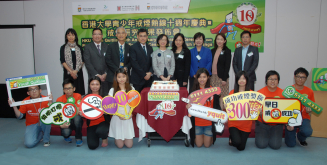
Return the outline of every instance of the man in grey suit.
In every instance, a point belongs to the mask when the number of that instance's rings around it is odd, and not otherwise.
[[[125,42],[127,35],[127,33],[124,27],[118,27],[116,30],[116,35],[118,42],[113,43],[109,45],[105,58],[105,61],[107,65],[108,69],[107,81],[110,82],[111,86],[112,86],[114,75],[118,68],[124,68],[127,72],[128,76],[131,66],[129,58],[129,50],[130,46],[126,43]]]
[[[102,30],[98,28],[94,28],[96,29],[93,29],[92,36],[93,42],[90,43],[85,46],[84,51],[83,58],[84,56],[85,65],[87,69],[88,73],[88,79],[93,78],[91,77],[98,76],[101,80],[101,91],[99,91],[103,94],[108,94],[109,90],[109,83],[106,79],[108,70],[107,66],[105,62],[105,57],[108,46],[108,44],[101,42],[103,38]]]
[[[133,85],[133,86],[140,94],[144,87],[150,87],[152,83],[152,76],[153,72],[152,63],[152,59],[151,55],[153,51],[153,48],[146,43],[148,39],[148,34],[146,29],[139,29],[137,36],[138,42],[137,42],[130,47],[130,51],[129,51],[132,69],[131,74],[131,78],[130,80]]]
[[[233,68],[236,75],[239,71],[246,71],[249,77],[249,82],[247,82],[252,90],[254,90],[254,82],[256,81],[256,77],[255,70],[257,68],[259,60],[259,55],[258,48],[250,45],[251,37],[251,33],[248,31],[243,31],[241,34],[242,46],[235,49],[233,61]]]

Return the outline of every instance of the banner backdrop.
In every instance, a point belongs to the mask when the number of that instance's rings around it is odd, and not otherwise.
[[[241,46],[241,40],[240,35],[242,31],[247,30],[252,33],[251,42],[250,44],[259,48],[259,52],[264,52],[264,40],[265,0],[246,0],[248,1],[232,0],[228,1],[222,0],[169,0],[154,1],[146,0],[140,0],[138,1],[107,1],[81,2],[73,2],[72,8],[73,12],[73,27],[76,31],[79,38],[79,42],[83,47],[92,41],[92,28],[102,28],[104,41],[109,44],[113,42],[117,42],[115,35],[115,28],[122,26],[127,30],[127,38],[126,42],[131,45],[137,41],[137,32],[139,28],[144,28],[148,29],[149,36],[148,43],[156,49],[156,40],[157,36],[164,33],[169,37],[170,45],[175,34],[180,32],[184,34],[186,45],[190,48],[194,47],[193,37],[195,33],[202,32],[206,38],[204,44],[205,47],[213,48],[215,35],[220,32],[225,33],[227,38],[227,45],[233,52],[237,46]]]

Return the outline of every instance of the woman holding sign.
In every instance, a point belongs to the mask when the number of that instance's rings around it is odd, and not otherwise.
[[[99,145],[99,138],[103,139],[102,140],[101,148],[102,147],[106,147],[108,144],[108,140],[107,140],[109,128],[110,117],[107,114],[108,118],[105,118],[103,114],[100,118],[93,120],[87,120],[87,141],[89,149],[93,150],[97,148]],[[102,97],[104,96],[100,93],[101,89],[101,81],[99,77],[98,76],[92,77],[94,78],[89,79],[89,90],[88,94],[94,94]]]
[[[262,117],[262,113],[260,113],[260,115],[257,121],[256,120],[255,135],[255,143],[258,148],[265,148],[269,145],[270,148],[274,149],[278,149],[280,148],[282,143],[283,129],[283,124],[267,124],[263,122]],[[265,97],[267,98],[285,98],[282,94],[283,90],[280,88],[278,86],[280,79],[279,73],[273,70],[269,70],[266,75],[265,80],[267,86],[257,91],[267,96]]]
[[[249,135],[251,131],[252,124],[252,120],[245,120],[233,121],[229,120],[228,123],[229,130],[230,134],[229,139],[229,145],[236,147],[239,151],[241,151],[245,149],[246,143]],[[240,92],[249,91],[250,91],[249,81],[249,77],[245,71],[239,71],[235,76],[235,81],[234,90],[230,91],[229,95]],[[225,110],[227,107],[225,103],[225,105]]]
[[[73,79],[76,90],[75,92],[80,94],[83,95],[85,94],[84,83],[83,73],[82,69],[84,62],[83,55],[83,51],[82,47],[78,44],[78,39],[77,34],[75,30],[71,28],[70,28],[66,31],[65,38],[65,44],[61,46],[60,51],[60,60],[63,66],[64,73],[63,74],[63,78],[64,80],[68,78]]]
[[[165,81],[174,80],[174,77],[173,77],[175,69],[175,65],[174,54],[171,50],[167,49],[167,47],[169,44],[168,37],[164,34],[162,34],[157,37],[157,45],[159,45],[159,49],[158,49],[151,54],[152,58],[152,65],[154,72],[154,80]]]
[[[197,147],[202,147],[203,144],[206,148],[210,147],[215,142],[216,138],[216,131],[212,121],[211,121],[196,117],[191,117],[192,127],[190,131],[191,140],[191,144],[194,148],[194,140]],[[210,88],[210,79],[209,77],[210,75],[207,69],[203,68],[199,68],[201,69],[198,69],[195,75],[195,80],[192,91],[196,91],[197,90],[206,88]],[[206,101],[206,102],[204,106],[208,107],[213,108],[214,102],[213,96]],[[186,108],[188,109],[192,106],[189,104],[187,104]]]
[[[115,143],[118,148],[122,148],[124,145],[129,148],[133,146],[134,128],[133,124],[132,115],[131,115],[127,118],[125,118],[115,115],[112,116],[110,127],[109,130],[109,137],[111,137],[115,138]],[[119,68],[115,73],[114,79],[113,82],[113,87],[110,89],[109,94],[110,96],[114,97],[115,93],[119,91],[129,92],[130,90],[134,90],[134,89],[129,83],[129,78],[127,72],[123,69],[125,68]],[[128,115],[128,114],[131,109],[131,108],[127,103],[125,107],[121,106],[118,107],[118,113]],[[128,98],[123,98],[126,99]],[[125,110],[126,107],[126,112]]]

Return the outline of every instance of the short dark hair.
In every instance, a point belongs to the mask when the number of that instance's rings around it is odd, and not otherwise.
[[[100,30],[101,32],[101,34],[103,34],[102,29],[98,28],[94,28],[92,32],[92,34],[93,34],[95,30]]]
[[[244,76],[246,80],[246,84],[245,91],[250,91],[250,88],[249,77],[246,71],[239,71],[235,76],[234,92],[234,93],[238,93],[239,91],[239,86],[238,82],[242,75]]]
[[[270,76],[277,75],[278,79],[278,84],[280,80],[280,76],[278,72],[274,70],[269,70],[271,71],[268,71],[265,77],[265,82],[267,86],[268,77],[269,78]]]
[[[73,28],[69,28],[69,30],[68,28],[65,34],[65,44],[69,43],[68,42],[67,35],[70,33],[74,35],[75,37],[75,41],[77,46],[78,44],[78,37],[76,32]]]
[[[194,43],[196,39],[202,37],[203,39],[203,44],[205,40],[205,35],[203,33],[199,32],[195,34],[194,37]]]
[[[156,43],[158,44],[156,45],[160,47],[159,43],[159,39],[160,40],[165,36],[167,39],[166,47],[170,46],[169,45],[169,41],[167,35],[163,34],[160,34],[157,38]]]
[[[218,33],[215,38],[214,43],[214,49],[218,49],[218,46],[216,41],[218,36],[219,36],[223,37],[226,42],[223,44],[223,48],[221,49],[225,49],[227,41],[226,37],[224,33]]]
[[[294,76],[295,76],[300,73],[304,73],[306,76],[307,77],[308,77],[309,73],[305,68],[301,67],[297,68],[294,72]]]
[[[240,35],[241,39],[244,34],[249,34],[249,35],[251,39],[251,32],[247,31],[243,31]]]
[[[71,78],[67,78],[66,80],[65,78],[62,84],[63,89],[66,84],[70,84],[74,87],[75,87],[74,82]]]
[[[147,32],[146,33],[148,36],[148,32],[147,29],[142,28],[138,30],[137,35],[139,35],[139,33],[143,32]]]
[[[172,51],[175,53],[177,49],[177,46],[175,45],[175,41],[179,36],[182,37],[183,41],[184,41],[182,45],[182,48],[186,50],[186,49],[189,50],[187,46],[186,47],[185,39],[184,35],[182,33],[179,33],[175,34],[175,35],[173,39],[172,46]]]

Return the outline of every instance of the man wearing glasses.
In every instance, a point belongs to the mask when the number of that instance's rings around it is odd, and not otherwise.
[[[288,126],[287,124],[285,131],[285,144],[289,147],[294,147],[296,144],[296,138],[297,138],[301,146],[307,146],[306,138],[310,136],[311,136],[313,130],[312,129],[310,122],[310,117],[311,109],[310,107],[306,107],[302,105],[301,109],[303,121],[301,126],[296,127]],[[312,101],[315,102],[315,100],[313,90],[305,86],[304,85],[306,81],[309,74],[307,70],[305,68],[299,67],[301,68],[296,69],[294,73],[295,84],[293,85],[296,90],[297,91]],[[296,133],[297,129],[299,129],[299,133]]]
[[[15,114],[18,119],[22,119],[24,115],[22,114],[26,114],[26,128],[25,135],[24,144],[27,148],[31,148],[35,146],[43,139],[44,145],[45,147],[50,146],[50,137],[51,125],[46,125],[41,122],[39,118],[39,114],[42,110],[43,109],[49,107],[49,106],[52,102],[52,100],[50,101],[46,101],[29,104],[23,105],[21,105],[19,109],[15,106],[13,107]],[[40,98],[45,96],[41,95],[41,91],[40,86],[29,86],[28,89],[27,94],[30,96],[26,98],[23,100],[28,100]],[[12,101],[8,100],[9,105],[12,104]],[[53,95],[48,95],[51,100]]]
[[[102,41],[103,37],[102,30],[99,28],[94,28],[92,33],[92,37],[93,41],[85,46],[84,51],[83,58],[84,56],[85,65],[87,69],[88,73],[88,79],[89,79],[95,76],[98,76],[102,82],[101,83],[101,89],[100,93],[106,94],[108,93],[111,86],[107,79],[108,68],[105,62],[105,57],[108,46],[109,45],[103,42]]]
[[[233,68],[236,75],[239,71],[246,71],[249,77],[249,81],[250,89],[254,91],[254,82],[256,81],[256,77],[255,70],[257,68],[259,60],[259,55],[258,48],[250,45],[251,37],[251,33],[248,31],[243,31],[240,36],[242,41],[242,47],[239,47],[235,49],[233,61]]]
[[[76,89],[72,80],[70,79],[65,79],[62,85],[63,86],[63,90],[65,94],[60,97],[56,100],[56,102],[60,102],[67,103],[67,99],[71,97],[73,97],[75,100],[75,104],[77,108],[77,114],[74,118],[70,120],[70,123],[65,123],[62,125],[60,125],[61,129],[61,133],[67,143],[72,143],[72,139],[70,137],[72,130],[75,130],[75,138],[77,147],[81,146],[83,144],[82,137],[82,128],[83,122],[82,115],[79,110],[79,105],[81,101],[81,95],[78,93],[74,93],[75,89]]]

